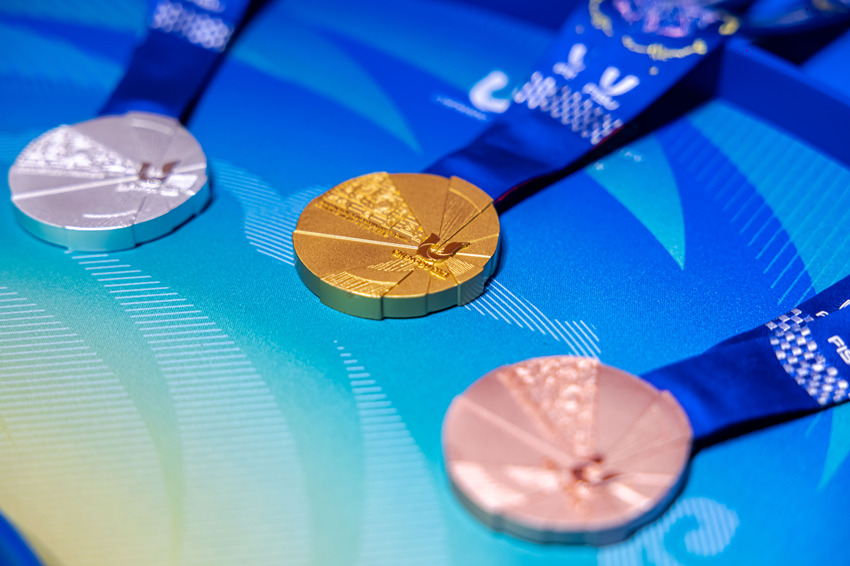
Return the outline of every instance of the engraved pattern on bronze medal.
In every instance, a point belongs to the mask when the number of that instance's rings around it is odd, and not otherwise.
[[[593,444],[596,395],[596,382],[599,363],[595,358],[577,358],[575,363],[564,363],[563,359],[542,358],[511,366],[510,371],[499,372],[499,378],[516,398],[534,421],[553,435],[562,439],[573,455],[580,458],[592,458],[595,448]]]

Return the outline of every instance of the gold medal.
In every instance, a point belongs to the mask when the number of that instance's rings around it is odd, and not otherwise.
[[[495,271],[500,233],[498,217],[491,198],[479,188],[457,177],[448,178],[427,174],[391,174],[380,172],[351,179],[334,187],[309,203],[300,216],[293,238],[299,276],[326,305],[349,314],[370,319],[415,317],[472,301],[482,293],[485,283]]]

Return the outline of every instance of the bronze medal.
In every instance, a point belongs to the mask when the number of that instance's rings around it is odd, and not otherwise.
[[[691,451],[692,429],[684,410],[669,392],[659,391],[644,380],[602,364],[591,358],[557,356],[532,359],[497,369],[482,377],[453,401],[444,420],[443,445],[446,467],[454,490],[466,507],[489,527],[537,542],[604,544],[621,540],[659,515],[679,490]]]

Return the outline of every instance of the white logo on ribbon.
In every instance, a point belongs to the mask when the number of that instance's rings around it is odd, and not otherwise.
[[[509,80],[507,75],[503,72],[499,70],[493,70],[489,74],[479,81],[470,89],[469,96],[470,100],[475,107],[485,112],[502,113],[506,111],[511,103],[510,98],[498,98],[492,95],[497,91],[500,90],[508,85]]]
[[[553,67],[553,72],[567,79],[574,79],[579,73],[585,69],[584,59],[587,49],[585,45],[580,43],[574,45],[571,49],[566,63],[562,62],[556,63]]]
[[[618,81],[620,74],[620,69],[609,65],[603,73],[598,85],[593,83],[588,83],[583,87],[582,92],[589,95],[593,100],[610,111],[617,109],[621,105],[612,98],[625,94],[635,88],[640,82],[637,76],[631,75],[627,75]]]

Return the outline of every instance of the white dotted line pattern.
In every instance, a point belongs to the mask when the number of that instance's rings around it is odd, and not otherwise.
[[[574,91],[565,85],[558,89],[555,77],[543,75],[539,72],[534,72],[528,82],[521,87],[514,97],[515,103],[526,104],[529,109],[539,109],[580,135],[584,139],[588,139],[592,145],[596,145],[623,125],[622,121],[614,117],[591,99],[583,96],[581,92]]]
[[[795,309],[766,324],[771,333],[770,342],[777,359],[788,374],[813,398],[821,405],[841,402],[848,397],[848,382],[838,377],[838,370],[829,364],[820,352],[817,344],[811,336],[811,331],[807,326],[813,319],[810,315],[803,315],[800,309]]]
[[[233,29],[221,19],[203,13],[199,13],[180,3],[167,0],[160,0],[156,7],[150,26],[163,32],[176,35],[193,44],[216,51],[223,51],[232,35]]]
[[[334,344],[345,369],[358,413],[364,461],[364,507],[359,555],[351,564],[372,566],[389,565],[429,566],[449,563],[446,553],[444,523],[435,488],[426,460],[404,421],[375,376],[368,372],[363,364],[335,340]]]

